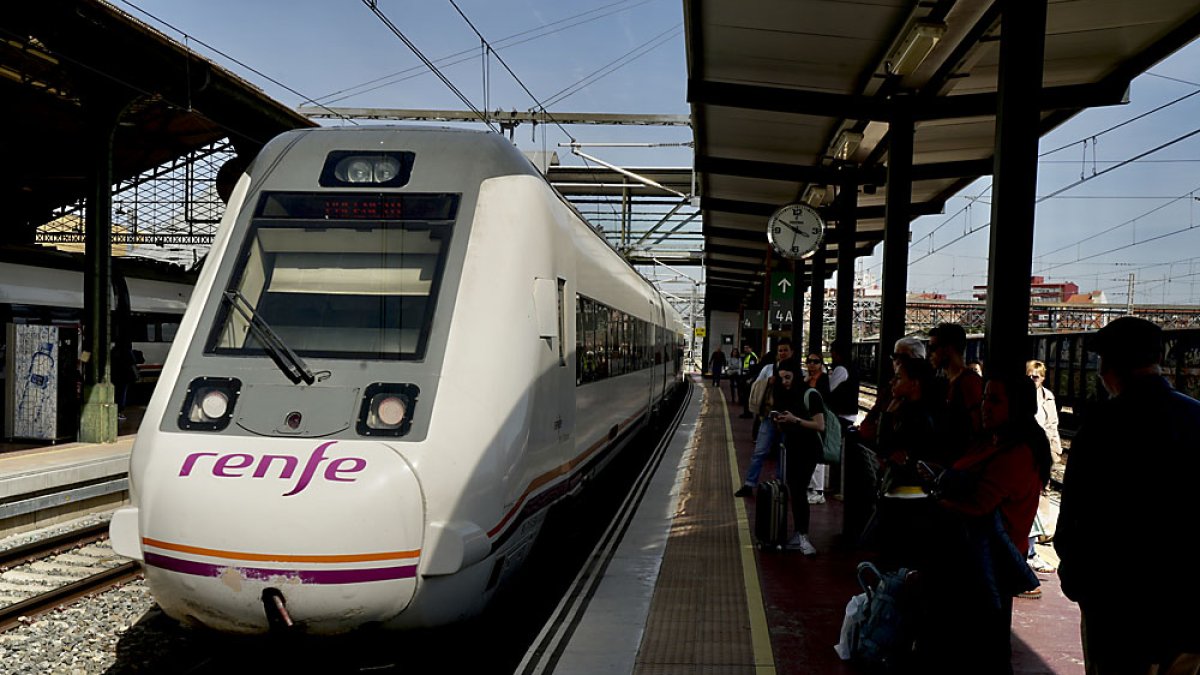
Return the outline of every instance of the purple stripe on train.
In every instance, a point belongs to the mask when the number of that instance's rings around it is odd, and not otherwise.
[[[325,570],[269,569],[205,563],[181,559],[150,552],[145,552],[145,564],[167,570],[192,575],[214,577],[220,576],[228,569],[234,569],[245,578],[265,581],[275,577],[291,578],[307,584],[344,584],[370,582],[412,578],[416,576],[417,565],[379,568]]]

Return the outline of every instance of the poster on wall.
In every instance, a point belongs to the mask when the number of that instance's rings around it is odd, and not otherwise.
[[[58,401],[58,327],[50,326],[9,324],[6,357],[9,389],[6,393],[7,407],[7,435],[12,437],[54,441],[57,437]]]

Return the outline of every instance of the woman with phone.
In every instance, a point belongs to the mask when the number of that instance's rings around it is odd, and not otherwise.
[[[982,423],[991,438],[985,447],[958,460],[946,471],[935,465],[927,465],[922,473],[936,481],[939,506],[959,520],[958,537],[950,529],[937,564],[923,577],[929,592],[929,616],[933,624],[926,627],[925,652],[929,672],[960,672],[962,663],[972,663],[972,673],[1011,673],[1011,625],[1013,596],[1036,589],[1036,579],[1023,560],[1027,536],[1036,513],[1039,497],[1049,478],[1052,461],[1049,442],[1035,418],[1036,400],[1034,384],[1021,372],[989,380],[985,386],[982,407]]]
[[[820,393],[806,384],[803,373],[795,362],[790,360],[776,365],[777,381],[773,399],[776,409],[768,414],[784,434],[784,446],[785,480],[790,487],[807,486],[822,455],[821,441],[818,434],[824,431],[825,421]],[[815,555],[816,551],[808,536],[810,511],[808,499],[792,497],[791,504],[794,526],[794,534],[784,547],[790,550],[798,550],[807,556]]]

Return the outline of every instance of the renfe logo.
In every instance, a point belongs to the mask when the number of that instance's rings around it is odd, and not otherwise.
[[[223,478],[244,478],[251,466],[255,465],[252,473],[249,477],[258,479],[271,477],[286,480],[292,479],[301,459],[291,455],[265,454],[257,458],[257,465],[253,455],[242,453],[223,454],[212,452],[197,452],[190,454],[184,459],[179,476],[189,476],[203,458],[212,457],[211,472],[213,476]],[[316,474],[320,463],[329,461],[323,472],[324,479],[333,482],[354,482],[357,478],[345,476],[361,472],[367,465],[366,459],[358,457],[346,457],[334,459],[325,456],[325,450],[338,441],[329,441],[316,447],[309,456],[297,481],[290,491],[281,496],[292,496],[306,489]],[[276,475],[269,476],[272,465],[279,463]]]

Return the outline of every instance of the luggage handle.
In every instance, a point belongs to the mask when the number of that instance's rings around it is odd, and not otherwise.
[[[868,561],[864,561],[859,564],[856,569],[856,576],[861,588],[868,594],[868,600],[872,600],[879,584],[883,582],[884,578],[883,573],[872,563]],[[918,570],[910,570],[902,567],[899,571],[905,584],[912,583],[918,580],[920,575]],[[863,572],[869,572],[874,575],[876,581],[872,584],[868,584]]]
[[[856,569],[856,577],[861,587],[868,597],[868,601],[872,600],[877,586],[881,582],[883,578],[882,574],[874,564],[868,561],[864,561],[859,564]],[[873,584],[868,584],[863,572],[869,572],[873,574],[876,580]]]

